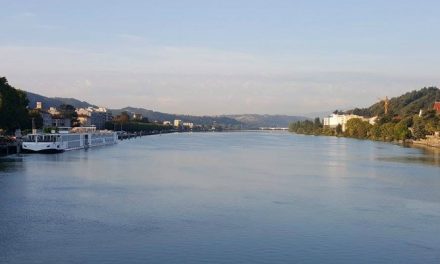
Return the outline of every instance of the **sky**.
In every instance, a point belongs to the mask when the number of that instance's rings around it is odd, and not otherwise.
[[[203,0],[148,1],[140,0],[113,1],[109,0],[80,0],[70,1],[48,0],[0,0],[0,76],[5,76],[11,85],[17,88],[49,96],[72,97],[110,108],[132,106],[172,113],[206,115],[257,113],[262,114],[300,114],[367,106],[386,96],[394,96],[427,86],[440,86],[440,1],[375,0],[317,1]]]

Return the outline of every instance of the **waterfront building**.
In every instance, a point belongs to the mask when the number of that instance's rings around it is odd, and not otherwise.
[[[64,118],[59,115],[53,115],[50,113],[45,111],[41,111],[40,113],[42,117],[43,121],[43,128],[58,127],[70,127],[71,125],[71,120],[68,118]]]
[[[92,126],[91,117],[89,115],[85,114],[78,114],[78,120],[81,126],[85,127]]]
[[[170,126],[171,125],[171,121],[163,121],[163,125],[169,125]]]
[[[49,114],[53,116],[60,115],[60,111],[56,108],[54,107],[50,107],[47,111]]]
[[[342,126],[342,132],[345,132],[347,123],[350,119],[357,118],[370,123],[373,126],[376,122],[378,117],[366,118],[361,116],[350,114],[333,114],[323,119],[323,123],[324,127],[332,128],[333,129],[340,125]]]
[[[181,127],[182,125],[182,120],[180,120],[176,119],[175,121],[174,119],[174,127]]]
[[[142,120],[143,119],[143,115],[139,113],[133,113],[132,118],[134,120]]]
[[[376,124],[378,117],[379,116],[373,116],[375,117],[367,118],[369,123],[369,124],[374,125]]]
[[[440,113],[440,101],[436,101],[433,106],[433,109],[436,110],[437,113]]]
[[[189,122],[184,122],[183,125],[184,127],[189,129],[193,129],[194,125],[193,123]]]
[[[80,108],[76,109],[76,114],[77,112],[79,123],[80,121],[81,126],[94,126],[98,129],[104,129],[105,127],[105,123],[112,120],[112,114],[105,108],[101,107],[97,108],[90,107],[86,108]]]

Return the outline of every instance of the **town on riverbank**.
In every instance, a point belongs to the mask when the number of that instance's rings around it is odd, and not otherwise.
[[[309,120],[294,122],[289,125],[289,131],[300,134],[315,135],[338,136],[381,141],[408,143],[433,147],[440,147],[440,89],[434,87],[431,87],[407,93],[401,96],[389,99],[387,97],[379,102],[367,108],[356,108],[352,110],[344,111],[336,110],[329,116],[322,119],[316,117],[313,121]]]
[[[224,126],[215,122],[211,124],[198,124],[185,120],[178,119],[170,120],[156,120],[152,121],[148,118],[137,112],[122,111],[115,115],[105,107],[75,107],[70,104],[61,104],[58,106],[47,106],[41,101],[36,101],[33,106],[28,99],[26,93],[13,87],[8,82],[4,77],[0,79],[0,156],[8,155],[18,153],[22,150],[22,144],[25,139],[26,135],[34,134],[58,134],[67,128],[91,128],[95,131],[116,131],[118,140],[121,140],[156,134],[182,132],[207,132],[229,130],[234,128]]]

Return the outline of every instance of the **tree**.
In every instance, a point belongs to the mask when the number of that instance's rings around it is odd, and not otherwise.
[[[340,124],[339,123],[336,127],[336,130],[335,128],[336,135],[341,135],[343,133],[342,129],[342,125]]]
[[[130,114],[129,116],[128,112],[124,111],[114,119],[119,123],[122,124],[128,123],[130,119]]]
[[[371,139],[377,140],[382,139],[382,135],[381,126],[378,124],[376,124],[372,126],[371,125],[369,135]]]
[[[350,137],[360,138],[361,139],[367,138],[370,128],[371,125],[367,122],[362,120],[359,118],[353,118],[349,120],[348,120],[346,125],[346,129],[345,133]]]
[[[402,120],[394,126],[394,139],[399,140],[405,140],[411,137],[411,132],[410,132],[406,123],[404,120]]]
[[[356,108],[351,111],[351,112],[353,115],[364,116],[371,116],[371,111],[370,113],[369,109],[364,109]]]
[[[5,77],[0,77],[0,128],[10,132],[18,128],[26,128],[27,123],[28,119],[28,113],[27,109],[28,101],[26,95],[23,91],[18,90],[11,86],[9,84]]]
[[[61,118],[70,119],[72,128],[73,127],[77,127],[80,126],[80,122],[79,122],[75,107],[71,105],[67,104],[63,104],[59,106],[58,110],[60,111],[60,115],[63,117]]]
[[[30,128],[32,128],[32,119],[33,121],[36,129],[39,129],[43,127],[43,119],[39,111],[37,110],[30,110],[28,116],[28,123],[27,127]]]
[[[314,130],[318,130],[323,127],[323,126],[319,117],[316,117],[314,120]]]
[[[413,128],[413,135],[415,139],[423,139],[426,137],[427,133],[426,128],[425,130],[425,125],[421,117],[415,116],[417,117],[414,117],[413,125],[412,130]]]
[[[394,139],[395,134],[394,130],[395,124],[393,123],[386,123],[380,126],[381,132],[382,140],[387,141],[393,141]]]

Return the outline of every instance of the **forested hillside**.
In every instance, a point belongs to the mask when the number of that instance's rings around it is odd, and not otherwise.
[[[418,114],[421,109],[426,111],[431,109],[435,101],[440,101],[440,89],[435,87],[424,88],[419,90],[415,90],[404,94],[400,96],[389,99],[389,114],[393,115],[397,115],[401,117],[405,117],[413,115]],[[384,102],[379,102],[367,108],[356,108],[346,112],[348,113],[352,113],[354,114],[368,117],[384,115]]]
[[[440,114],[433,109],[434,103],[440,100],[440,89],[434,87],[430,87],[406,93],[398,97],[392,98],[388,101],[388,113],[385,115],[385,101],[379,102],[367,108],[358,108],[338,114],[353,114],[365,117],[378,117],[373,124],[360,118],[353,118],[347,121],[345,132],[340,123],[335,129],[324,125],[318,117],[314,122],[308,120],[289,124],[289,131],[301,134],[328,135],[344,136],[357,138],[390,141],[397,140],[404,141],[408,139],[423,139],[428,135],[433,135],[440,130]]]

